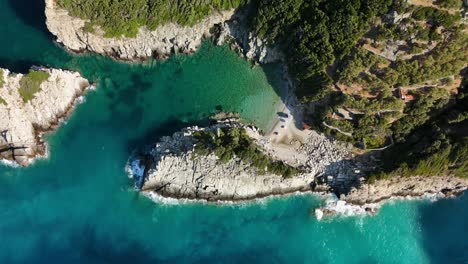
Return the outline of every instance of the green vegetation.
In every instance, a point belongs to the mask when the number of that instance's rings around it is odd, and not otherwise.
[[[3,69],[0,69],[0,88],[2,88],[5,83],[4,79],[3,78],[4,73]]]
[[[460,71],[468,61],[468,46],[465,44],[468,43],[468,34],[457,31],[445,42],[440,44],[432,50],[432,52],[423,56],[417,56],[410,60],[400,61],[394,62],[385,73],[383,79],[388,85],[395,86],[402,86],[420,83],[429,80],[436,80],[448,76],[455,75],[459,75]]]
[[[298,170],[279,161],[275,161],[269,156],[264,154],[246,133],[245,129],[234,127],[227,127],[223,128],[219,128],[217,132],[209,131],[210,132],[202,131],[194,132],[194,137],[197,141],[195,151],[195,155],[206,155],[213,153],[223,162],[225,163],[236,157],[240,158],[244,162],[253,166],[261,173],[268,172],[283,176],[284,177],[290,177],[298,173]]]
[[[427,21],[435,26],[442,26],[445,28],[449,28],[454,25],[456,21],[460,20],[461,17],[460,14],[452,15],[445,11],[432,7],[428,7],[424,6],[426,7],[421,7],[416,10],[413,14],[412,17],[417,20],[423,21]]]
[[[384,171],[371,175],[371,181],[377,179],[389,177],[397,175],[410,176],[415,175],[420,176],[447,175],[451,175],[459,177],[468,177],[468,120],[462,116],[467,116],[468,110],[468,87],[466,82],[460,90],[455,103],[438,116],[414,131],[404,143],[399,144],[383,153],[384,167]]]
[[[439,82],[444,85],[454,81],[446,76],[459,75],[460,71],[468,61],[468,36],[459,30],[455,30],[445,42],[438,45],[429,53],[406,60],[398,60],[394,62],[387,62],[383,58],[373,54],[362,48],[357,48],[345,58],[336,72],[337,80],[343,84],[365,87],[357,95],[343,94],[340,100],[330,101],[326,103],[319,115],[315,115],[314,119],[324,120],[329,124],[353,135],[352,137],[344,137],[335,131],[323,127],[325,132],[341,139],[356,143],[361,142],[362,147],[369,148],[381,147],[387,144],[385,139],[392,137],[398,142],[404,142],[414,129],[424,125],[434,113],[440,112],[449,102],[450,96],[446,89],[422,85],[420,89],[410,90],[405,92],[415,100],[405,105],[404,100],[397,98],[395,87],[421,84],[428,81]],[[353,120],[335,120],[331,114],[341,108],[352,109],[360,114],[353,115]]]
[[[356,1],[336,0],[329,1],[321,0],[264,0],[257,3],[257,12],[254,17],[253,26],[254,30],[259,36],[267,39],[271,44],[278,43],[283,47],[287,56],[290,70],[300,81],[311,85],[311,87],[302,87],[301,92],[305,95],[315,96],[316,93],[320,93],[323,87],[319,81],[323,81],[325,85],[330,83],[330,78],[324,71],[326,66],[331,64],[337,59],[343,58],[352,48],[360,37],[369,29],[370,23],[375,16],[386,13],[392,1],[382,0],[360,0]]]
[[[18,90],[23,99],[25,103],[33,99],[35,94],[41,90],[40,86],[42,82],[46,81],[50,76],[50,74],[46,72],[42,71],[38,71],[30,70],[30,72],[22,77],[20,81],[20,86],[19,90]]]
[[[461,9],[463,6],[463,1],[461,0],[437,0],[435,4],[441,7],[451,9]]]
[[[121,0],[117,1],[109,0],[56,0],[59,6],[68,10],[72,16],[90,20],[92,22],[86,24],[84,29],[88,32],[93,32],[95,25],[101,26],[104,31],[106,37],[119,37],[123,35],[129,37],[136,37],[139,27],[146,26],[152,30],[161,25],[170,22],[174,22],[183,25],[193,25],[212,13],[216,10],[226,10],[245,4],[246,0],[179,0],[175,1],[171,0]]]
[[[139,27],[146,26],[152,29],[165,22],[174,22],[184,25],[192,25],[213,11],[236,7],[250,3],[248,21],[253,33],[264,39],[270,45],[277,45],[283,50],[290,73],[297,83],[296,94],[302,102],[309,105],[312,113],[305,118],[307,123],[340,140],[345,140],[363,148],[378,148],[396,143],[384,153],[399,156],[398,160],[390,157],[392,164],[386,164],[385,175],[395,174],[459,174],[466,171],[466,139],[452,130],[460,131],[460,124],[465,124],[468,116],[465,108],[460,108],[464,101],[458,97],[456,101],[453,85],[468,62],[468,38],[459,12],[451,12],[460,7],[461,0],[440,0],[435,3],[438,7],[413,6],[404,0],[219,0],[172,1],[168,0],[119,0],[57,0],[60,6],[70,10],[71,14],[91,21],[85,24],[84,30],[92,33],[97,25],[103,28],[107,37],[135,36]],[[210,132],[195,134],[199,143],[196,149],[197,154],[215,153],[223,162],[235,156],[253,165],[261,171],[265,170],[287,176],[295,173],[295,169],[273,161],[261,152],[242,130],[235,129],[222,130],[217,134]],[[395,11],[401,15],[405,14],[403,19],[388,15],[389,11]],[[412,139],[423,138],[424,143]]]
[[[2,104],[6,106],[7,104],[7,103],[1,96],[0,99],[0,104]]]

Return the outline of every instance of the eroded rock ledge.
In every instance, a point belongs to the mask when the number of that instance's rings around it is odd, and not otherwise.
[[[92,33],[83,30],[86,21],[75,17],[70,16],[68,11],[58,7],[54,0],[46,0],[46,8],[45,12],[47,20],[46,23],[49,31],[57,37],[57,41],[65,46],[71,51],[80,52],[86,50],[113,57],[117,59],[126,60],[133,60],[144,59],[150,57],[164,58],[173,53],[193,53],[200,46],[203,39],[211,36],[210,30],[215,24],[219,24],[230,19],[234,13],[234,10],[219,12],[211,15],[192,27],[177,25],[179,24],[169,23],[159,27],[152,32],[145,27],[140,28],[138,33],[135,38],[122,37],[118,38],[108,38],[104,37],[104,33],[99,27]]]
[[[401,177],[379,180],[371,184],[363,184],[352,188],[350,192],[346,194],[342,194],[339,198],[332,194],[325,201],[323,207],[315,210],[315,214],[318,219],[329,216],[340,215],[350,216],[353,215],[372,215],[376,213],[383,203],[390,200],[423,199],[437,200],[444,198],[450,198],[458,196],[464,193],[468,187],[468,178],[459,178],[447,176],[439,176],[425,177],[421,176],[415,177]]]
[[[41,68],[34,68],[32,72],[40,73],[42,79],[38,80],[37,76],[28,78],[30,75],[17,74],[11,73],[5,69],[0,69],[3,82],[0,83],[0,159],[14,162],[22,166],[29,165],[33,159],[47,154],[47,147],[42,138],[43,133],[53,130],[59,125],[60,121],[70,113],[77,100],[90,85],[88,81],[81,77],[79,73],[55,69]],[[29,83],[24,82],[29,78]]]

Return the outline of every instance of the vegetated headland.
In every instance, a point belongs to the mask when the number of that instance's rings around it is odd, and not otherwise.
[[[195,51],[203,39],[211,38],[218,44],[229,42],[239,53],[256,62],[262,63],[280,61],[286,66],[291,85],[290,94],[282,101],[293,121],[265,132],[273,144],[286,145],[297,141],[300,147],[305,141],[300,135],[313,129],[340,142],[352,144],[352,157],[343,160],[372,160],[371,171],[354,170],[360,180],[350,185],[340,183],[339,176],[326,172],[320,178],[336,187],[343,185],[338,194],[348,194],[353,187],[359,188],[370,183],[402,177],[417,176],[419,180],[434,176],[443,177],[448,186],[454,177],[463,178],[468,177],[467,69],[468,57],[467,8],[461,1],[363,0],[351,2],[342,0],[246,1],[221,1],[197,3],[173,3],[169,1],[142,1],[134,4],[124,1],[110,3],[104,0],[94,2],[58,0],[46,0],[47,26],[69,50],[80,51],[89,50],[123,60],[140,60],[150,57],[165,58],[170,54],[179,52],[190,53]],[[220,145],[212,148],[218,159],[226,161],[245,154],[234,149],[224,153],[227,142],[235,139],[219,137]],[[266,164],[267,170],[286,170],[258,157],[261,161],[252,162],[255,169]]]

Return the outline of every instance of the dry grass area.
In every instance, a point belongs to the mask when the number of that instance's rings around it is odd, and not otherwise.
[[[443,8],[437,5],[434,5],[433,1],[431,0],[408,0],[408,3],[417,6],[424,6],[431,7],[446,11],[451,14],[454,14],[458,12],[460,10]]]
[[[343,83],[339,82],[335,86],[339,88],[339,90],[345,94],[352,95],[356,95],[367,98],[375,98],[376,96],[377,95],[370,94],[368,90],[367,91],[363,84],[358,83],[354,83],[350,85],[347,85]]]

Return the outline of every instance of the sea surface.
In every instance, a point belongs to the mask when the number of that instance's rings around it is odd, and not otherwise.
[[[33,64],[79,71],[97,85],[97,89],[87,94],[86,99],[59,130],[48,136],[51,156],[27,168],[12,168],[0,164],[0,263],[306,263],[468,263],[468,197],[433,202],[425,201],[408,201],[387,203],[376,217],[339,218],[318,222],[311,213],[323,202],[319,197],[304,195],[268,199],[249,203],[225,205],[192,203],[184,204],[155,203],[135,192],[124,170],[127,159],[132,151],[188,125],[203,124],[208,116],[220,110],[240,112],[243,117],[263,127],[267,127],[279,102],[281,68],[277,65],[253,67],[226,47],[215,47],[208,42],[193,56],[175,56],[164,62],[151,61],[144,64],[125,64],[95,55],[71,55],[56,45],[45,27],[44,6],[41,0],[0,0],[0,66],[19,72],[26,72]]]

